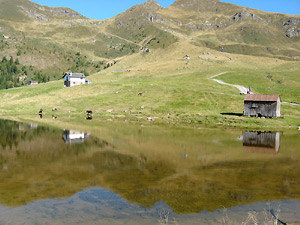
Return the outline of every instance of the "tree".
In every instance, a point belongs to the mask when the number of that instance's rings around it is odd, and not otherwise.
[[[12,56],[11,56],[9,61],[10,65],[13,65],[14,61]]]

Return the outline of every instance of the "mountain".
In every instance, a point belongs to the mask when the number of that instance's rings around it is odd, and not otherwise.
[[[217,0],[178,0],[163,12],[167,17],[164,19],[167,20],[181,32],[191,34],[195,37],[194,44],[208,47],[220,51],[242,54],[275,57],[289,59],[299,56],[300,52],[300,17],[275,13],[271,13],[221,2]]]
[[[71,9],[65,8],[57,8],[42,6],[26,0],[0,0],[0,56],[19,58],[20,66],[32,66],[37,71],[47,74],[51,80],[60,78],[63,72],[69,70],[90,73],[96,72],[104,68],[107,62],[113,60],[118,61],[127,56],[137,53],[145,48],[152,49],[164,49],[175,43],[187,41],[193,45],[228,53],[271,57],[289,60],[299,60],[300,52],[300,16],[296,16],[274,13],[270,13],[213,0],[177,0],[170,7],[164,8],[154,1],[149,0],[139,5],[134,6],[113,18],[101,21],[89,19]],[[27,80],[34,78],[28,74]]]
[[[69,9],[39,6],[27,0],[0,0],[1,10],[11,12],[0,16],[0,56],[7,56],[0,66],[6,70],[1,72],[0,79],[4,78],[1,87],[8,88],[20,85],[17,78],[22,78],[24,85],[30,79],[40,78],[43,82],[50,79],[50,83],[5,90],[0,90],[0,113],[35,115],[42,107],[47,115],[52,115],[52,108],[58,108],[62,117],[71,113],[78,116],[87,110],[93,109],[94,115],[112,120],[126,117],[136,120],[159,120],[173,122],[192,121],[196,123],[208,123],[256,128],[264,125],[269,130],[279,126],[283,127],[300,126],[300,114],[299,108],[300,100],[299,64],[300,56],[300,16],[272,13],[221,2],[216,0],[178,0],[165,9],[153,0],[137,5],[114,17],[103,21],[88,19]],[[255,93],[264,94],[280,94],[282,101],[282,114],[284,118],[273,120],[231,116],[243,113],[243,97],[239,90],[232,85],[250,86]],[[68,88],[63,88],[62,73],[68,71],[90,73],[89,79],[92,84]],[[218,76],[220,83],[211,78]],[[221,81],[231,85],[224,85]]]
[[[153,48],[166,47],[170,45],[176,41],[176,37],[168,32],[164,31],[161,26],[158,26],[158,24],[164,23],[164,19],[157,13],[164,8],[158,3],[152,0],[147,0],[149,1],[142,3],[144,4],[134,6],[122,13],[113,18],[113,22],[108,27],[109,31],[127,39],[131,40],[138,44],[140,48],[141,47],[145,46]]]

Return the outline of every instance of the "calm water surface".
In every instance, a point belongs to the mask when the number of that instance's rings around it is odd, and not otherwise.
[[[183,128],[112,123],[103,124],[99,121],[86,121],[84,125],[62,129],[34,124],[0,120],[0,224],[243,224],[274,224],[274,215],[284,222],[298,224],[300,219],[300,132],[262,132],[227,129],[191,128]]]

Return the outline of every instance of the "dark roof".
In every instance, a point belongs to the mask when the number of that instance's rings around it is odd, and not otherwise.
[[[66,73],[63,77],[63,78],[68,75],[71,77],[69,78],[85,78],[85,75],[82,73]]]
[[[69,77],[78,78],[85,78],[85,75],[81,73],[73,73],[69,75],[71,76]]]
[[[244,99],[244,101],[248,101],[265,102],[275,102],[279,99],[278,98],[280,99],[280,95],[271,95],[255,94],[247,94]]]

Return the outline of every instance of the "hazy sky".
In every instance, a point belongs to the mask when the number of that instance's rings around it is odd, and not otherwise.
[[[126,10],[132,6],[143,2],[146,0],[32,0],[33,2],[44,5],[56,7],[67,7],[71,8],[89,18],[98,19],[105,19],[110,18]],[[222,0],[220,1],[232,3],[243,6],[259,9],[266,11],[285,13],[292,14],[300,14],[300,0]],[[157,0],[164,8],[172,4],[176,0]]]

